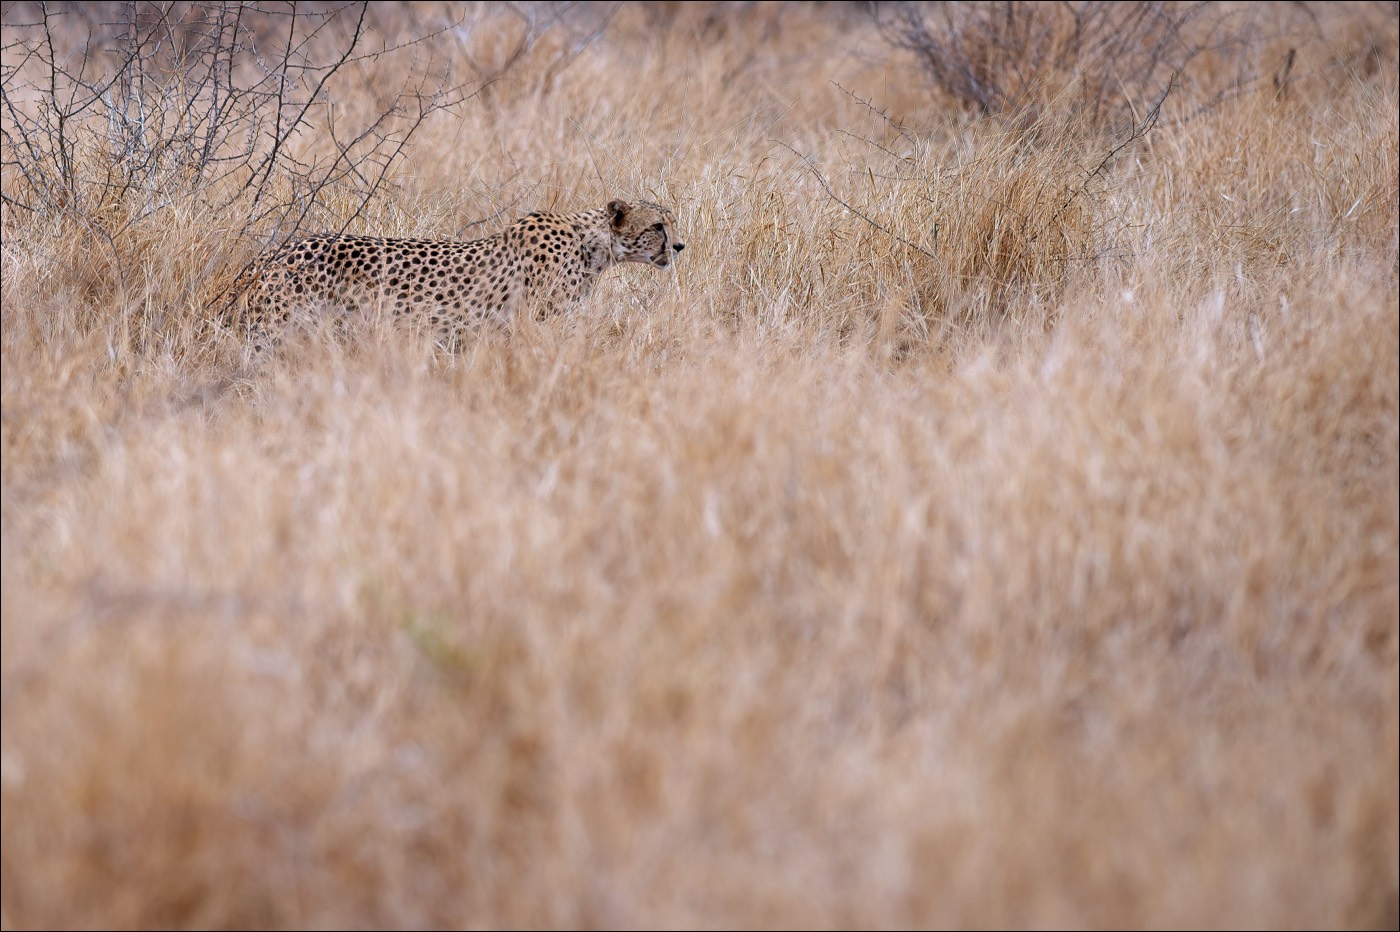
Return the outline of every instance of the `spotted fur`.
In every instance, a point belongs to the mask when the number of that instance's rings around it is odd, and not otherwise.
[[[373,305],[432,326],[439,337],[454,346],[465,329],[487,318],[508,324],[524,311],[540,318],[569,309],[588,295],[602,273],[619,262],[639,262],[666,269],[685,245],[675,234],[672,211],[651,203],[613,200],[606,207],[570,214],[532,213],[493,235],[473,241],[399,239],[327,233],[291,241],[255,264],[250,285],[242,290],[242,325],[257,346],[265,346],[284,330],[296,310],[307,307]]]

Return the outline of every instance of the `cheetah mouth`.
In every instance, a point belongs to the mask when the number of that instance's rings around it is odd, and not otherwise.
[[[668,268],[672,262],[667,252],[664,251],[655,255],[651,259],[651,264],[660,268]]]

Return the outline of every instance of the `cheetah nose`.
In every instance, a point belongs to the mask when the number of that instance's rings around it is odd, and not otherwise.
[[[685,248],[685,244],[681,243],[674,243],[673,246],[674,251],[678,253]]]

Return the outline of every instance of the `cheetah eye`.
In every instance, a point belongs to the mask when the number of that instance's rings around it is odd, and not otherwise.
[[[653,224],[651,229],[656,232],[664,232],[664,224],[660,222]]]

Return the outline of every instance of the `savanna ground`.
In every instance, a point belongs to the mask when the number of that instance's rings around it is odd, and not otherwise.
[[[1396,6],[1334,3],[1230,6],[374,5],[354,37],[358,8],[154,7],[6,4],[3,202],[3,887],[3,927],[1066,926],[1396,927],[1400,817],[1400,372]],[[370,315],[301,328],[259,359],[206,311],[244,261],[293,229],[475,237],[533,209],[586,209],[621,195],[671,204],[688,245],[673,272],[621,267],[578,312],[510,332],[483,330],[455,357]],[[228,87],[281,73],[293,102],[249,94],[218,134],[199,135],[212,48],[226,50]]]

